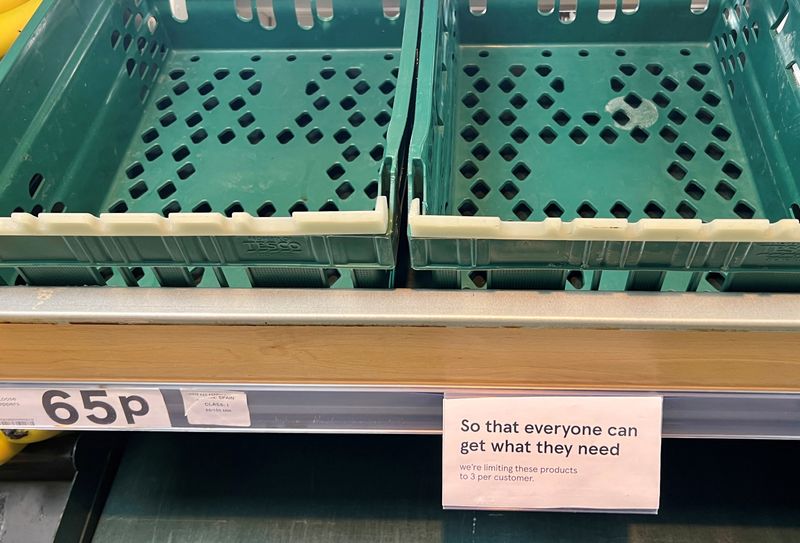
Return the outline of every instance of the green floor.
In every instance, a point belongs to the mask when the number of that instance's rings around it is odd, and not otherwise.
[[[756,189],[742,140],[736,128],[728,84],[712,47],[708,44],[676,44],[488,47],[466,46],[459,48],[453,137],[452,188],[448,214],[498,216],[505,220],[542,220],[550,216],[571,220],[578,217],[657,218],[763,218],[761,196]]]
[[[442,511],[440,507],[440,438],[397,436],[247,436],[150,434],[132,436],[93,541],[123,543],[249,541],[299,543],[453,542],[612,543],[795,543],[800,540],[800,471],[796,467],[800,442],[667,441],[664,445],[661,513],[657,516]]]
[[[170,54],[151,91],[146,87],[155,70],[144,60],[129,65],[131,77],[143,80],[142,103],[131,105],[144,110],[101,211],[167,213],[181,211],[247,212],[261,216],[289,216],[292,211],[372,210],[379,190],[378,182],[398,72],[399,50],[289,51],[177,51]]]

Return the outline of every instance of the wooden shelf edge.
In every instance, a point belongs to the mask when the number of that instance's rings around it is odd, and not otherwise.
[[[172,383],[379,387],[443,390],[570,390],[800,392],[800,334],[789,332],[631,330],[599,329],[311,326],[130,325],[105,324],[0,324],[0,382],[97,383]]]

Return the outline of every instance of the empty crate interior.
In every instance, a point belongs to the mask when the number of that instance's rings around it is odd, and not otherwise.
[[[800,218],[800,197],[795,179],[800,170],[800,128],[798,48],[792,38],[800,27],[800,11],[795,3],[782,0],[719,1],[659,0],[590,1],[455,0],[441,7],[436,51],[434,116],[431,122],[424,194],[425,213],[464,216],[494,216],[513,221],[589,217],[639,219],[645,218],[764,219]]]
[[[255,216],[287,216],[296,211],[372,210],[377,195],[389,195],[381,174],[398,75],[405,3],[376,0],[325,1],[219,0],[44,0],[45,15],[25,47],[1,69],[0,102],[2,145],[0,149],[0,216],[16,212],[159,212],[248,212]]]

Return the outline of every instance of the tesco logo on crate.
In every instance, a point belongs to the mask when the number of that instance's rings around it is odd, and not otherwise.
[[[300,242],[286,238],[273,238],[251,237],[244,242],[247,253],[299,253],[303,251],[303,246]]]

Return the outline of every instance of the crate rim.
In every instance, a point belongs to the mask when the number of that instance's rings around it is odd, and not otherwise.
[[[626,219],[578,218],[568,222],[556,217],[530,221],[505,221],[496,216],[428,215],[422,200],[415,192],[415,186],[423,184],[416,171],[423,176],[431,174],[424,171],[423,158],[428,140],[428,128],[433,115],[433,85],[421,84],[431,80],[437,68],[436,41],[422,39],[419,50],[417,103],[413,123],[408,160],[408,236],[410,240],[419,239],[545,241],[557,241],[706,242],[710,243],[725,242],[800,243],[800,219],[783,219],[775,222],[765,219],[717,219],[705,223],[700,219],[685,219],[681,218],[659,219],[648,218],[633,222]],[[421,36],[436,36],[444,2],[424,2],[422,11]]]
[[[322,212],[318,211],[295,212],[289,217],[258,217],[246,212],[233,213],[230,218],[218,212],[202,213],[172,213],[167,218],[156,212],[123,214],[103,213],[97,215],[90,213],[41,213],[37,216],[24,212],[0,218],[0,237],[13,236],[85,236],[102,237],[125,236],[158,237],[181,236],[313,236],[336,235],[390,235],[395,221],[394,193],[403,186],[399,179],[401,154],[411,103],[412,81],[415,77],[418,35],[422,13],[421,4],[412,0],[405,4],[400,62],[394,111],[404,112],[405,122],[400,122],[393,112],[386,139],[387,153],[381,163],[379,177],[388,174],[392,180],[389,194],[379,194],[372,210]],[[4,81],[12,67],[35,37],[49,10],[57,0],[43,0],[0,64],[0,84]]]
[[[800,242],[800,220],[784,219],[773,223],[766,219],[717,219],[705,223],[700,219],[657,219],[647,218],[632,223],[626,219],[578,218],[571,221],[564,221],[558,217],[529,222],[503,221],[496,217],[462,217],[442,215],[423,215],[421,201],[417,198],[412,201],[409,211],[409,236],[413,239],[483,239],[529,241],[571,241],[694,242]]]
[[[37,216],[26,213],[12,213],[10,218],[0,218],[0,237],[15,236],[92,236],[100,237],[119,236],[165,237],[180,236],[298,236],[321,235],[384,235],[390,230],[390,223],[388,197],[381,195],[376,200],[375,209],[371,211],[303,212],[294,212],[291,217],[256,217],[246,212],[237,212],[228,217],[218,212],[200,213],[171,213],[168,218],[156,213],[127,213],[121,214],[103,213],[98,216],[88,213],[42,213]]]

